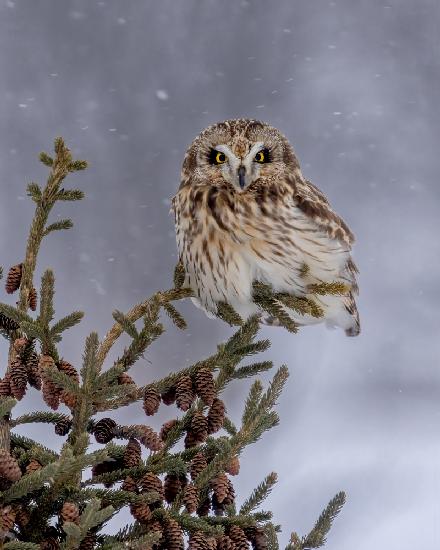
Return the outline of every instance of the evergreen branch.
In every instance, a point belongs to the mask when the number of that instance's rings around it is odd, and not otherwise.
[[[274,472],[272,472],[254,489],[252,493],[248,498],[243,504],[240,509],[239,514],[246,515],[254,511],[267,497],[270,493],[272,489],[277,481],[277,474]]]
[[[37,442],[32,439],[20,435],[15,433],[11,433],[10,436],[12,445],[19,448],[23,449],[26,451],[31,451],[33,457],[37,459],[41,464],[45,464],[57,459],[58,458],[58,454],[46,447]]]
[[[53,158],[48,155],[47,153],[43,152],[41,152],[39,156],[40,161],[44,164],[49,167],[52,167],[54,162]]]
[[[294,296],[286,293],[276,293],[275,296],[277,300],[284,304],[288,308],[296,311],[302,315],[308,314],[315,318],[319,318],[324,315],[324,311],[322,307],[318,304],[311,298]]]
[[[271,523],[267,523],[265,527],[265,531],[267,543],[267,550],[279,550],[279,545],[278,541],[277,532],[280,530]]]
[[[11,427],[14,427],[18,425],[30,423],[56,423],[69,417],[64,414],[60,413],[45,411],[38,411],[36,412],[28,413],[21,416],[11,422]]]
[[[176,289],[181,289],[183,286],[185,278],[186,273],[182,262],[180,260],[175,266],[173,279],[174,285]]]
[[[54,296],[54,281],[55,283],[54,275],[52,270],[48,269],[44,273],[41,280],[40,301],[40,309],[39,316],[37,320],[40,325],[47,327],[53,318],[54,314],[53,300]]]
[[[42,196],[42,192],[40,186],[36,183],[32,182],[28,184],[27,188],[27,192],[28,196],[30,196],[33,201],[38,204],[41,200]]]
[[[65,230],[70,229],[73,227],[73,223],[71,219],[63,219],[46,226],[46,227],[43,232],[43,237],[48,235],[49,233],[60,230]]]
[[[232,326],[239,326],[243,325],[243,320],[233,308],[231,305],[226,302],[218,302],[217,305],[217,310],[216,315],[225,322]]]
[[[326,537],[330,529],[335,518],[341,510],[346,500],[346,496],[344,492],[339,492],[329,503],[318,519],[315,525],[308,535],[304,539],[302,542],[302,548],[318,548],[323,546],[326,542]]]
[[[130,336],[134,339],[138,338],[139,334],[134,323],[125,316],[121,311],[115,310],[112,315],[115,321],[120,324],[124,331]]]
[[[318,284],[312,284],[308,286],[308,292],[318,295],[332,295],[341,296],[346,295],[350,292],[350,288],[347,284],[337,281],[332,282],[322,282]]]
[[[75,380],[69,376],[64,372],[59,370],[55,367],[47,367],[44,372],[45,376],[46,376],[58,387],[65,391],[78,397],[80,394],[80,389],[79,385],[76,380]]]
[[[223,425],[223,428],[228,434],[232,436],[236,435],[238,431],[236,427],[229,417],[225,417]]]
[[[187,328],[187,325],[185,320],[180,313],[172,304],[168,302],[165,302],[162,304],[164,309],[177,328],[183,330]]]
[[[62,188],[56,195],[56,200],[65,201],[73,201],[82,200],[84,197],[84,192],[80,190],[76,189],[70,190],[66,190]]]
[[[4,550],[40,550],[41,546],[38,544],[33,543],[29,542],[25,542],[14,540],[16,541],[12,541],[6,542],[3,546]]]
[[[138,537],[132,539],[128,539],[121,542],[115,537],[106,536],[104,541],[101,547],[102,550],[143,550],[147,549],[152,548],[159,542],[161,537],[161,533],[156,531],[150,531],[149,533],[141,535]]]
[[[53,481],[54,476],[60,468],[60,462],[51,462],[39,470],[33,472],[24,476],[16,482],[8,489],[2,493],[1,497],[3,501],[7,503],[21,498],[36,490],[40,489],[46,483]]]
[[[2,417],[10,413],[10,412],[17,402],[17,400],[12,397],[8,396],[9,397],[0,397],[0,417]]]
[[[69,172],[80,171],[85,169],[89,166],[88,165],[87,161],[83,160],[77,160],[70,163],[69,162],[68,168]]]
[[[71,522],[65,522],[62,527],[68,536],[63,546],[67,550],[74,550],[78,548],[80,543],[91,529],[101,524],[111,517],[114,511],[114,509],[111,505],[101,509],[101,501],[98,499],[91,499],[80,516],[79,524],[77,525]]]
[[[265,372],[269,370],[273,367],[273,361],[265,361],[263,362],[259,362],[249,365],[241,367],[235,370],[233,374],[233,379],[242,379],[254,376],[262,372]]]
[[[25,313],[21,311],[17,308],[4,303],[0,303],[0,313],[4,315],[8,319],[13,321],[19,326],[24,322],[29,323],[27,324],[32,325],[36,322],[32,318]]]
[[[80,311],[75,311],[70,314],[62,318],[53,325],[50,330],[51,335],[56,335],[61,333],[68,329],[73,327],[81,321],[84,316],[84,313]]]
[[[259,379],[255,380],[250,389],[247,399],[246,399],[244,411],[242,417],[242,424],[246,426],[253,417],[254,417],[259,405],[263,389],[261,381]]]
[[[12,319],[8,317],[0,311],[0,334],[4,337],[9,340],[13,337],[14,333],[19,329],[19,325]]]
[[[296,333],[298,330],[298,326],[285,310],[283,306],[275,297],[271,286],[258,282],[253,282],[253,294],[252,296],[255,303],[262,309],[268,313],[270,317],[276,319],[278,323],[292,333]]]

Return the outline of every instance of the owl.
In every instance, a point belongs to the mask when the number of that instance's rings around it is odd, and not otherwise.
[[[348,226],[333,210],[324,194],[303,176],[296,156],[290,143],[277,129],[257,120],[233,119],[209,126],[192,142],[184,158],[179,190],[172,200],[179,256],[186,273],[185,285],[194,291],[193,302],[210,316],[216,315],[219,302],[228,302],[243,319],[261,311],[252,298],[254,280],[270,284],[275,292],[283,292],[309,298],[311,285],[324,282],[340,281],[350,290],[343,295],[313,296],[325,314],[319,318],[289,310],[290,317],[302,326],[324,321],[328,326],[341,327],[349,337],[360,333],[359,317],[354,296],[359,292],[356,280],[357,268],[350,254],[354,237]]]

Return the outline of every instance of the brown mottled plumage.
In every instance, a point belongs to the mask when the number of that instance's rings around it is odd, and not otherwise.
[[[316,298],[326,314],[322,319],[289,311],[290,316],[301,324],[311,324],[324,320],[330,325],[342,327],[352,337],[360,331],[359,318],[354,298],[357,289],[356,278],[357,268],[350,255],[354,237],[347,225],[332,209],[325,195],[302,175],[298,161],[289,142],[277,129],[256,120],[238,119],[222,122],[208,127],[193,141],[184,158],[181,185],[173,201],[177,242],[180,258],[186,270],[186,285],[192,288],[197,296],[193,301],[210,315],[216,312],[218,302],[229,302],[243,318],[259,311],[258,307],[252,300],[252,282],[256,280],[271,284],[275,291],[307,296],[309,285],[322,282],[342,281],[352,289],[344,296],[327,295]]]

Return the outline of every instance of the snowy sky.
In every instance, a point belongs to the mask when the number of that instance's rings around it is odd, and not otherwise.
[[[94,329],[102,336],[111,324],[111,310],[124,310],[169,283],[176,256],[169,200],[178,186],[181,160],[188,144],[201,129],[217,120],[239,116],[260,118],[280,128],[292,141],[306,177],[323,189],[357,234],[355,257],[361,270],[359,303],[364,333],[357,339],[347,339],[342,332],[309,327],[294,337],[278,329],[264,328],[261,334],[274,342],[268,356],[289,366],[292,375],[280,403],[281,426],[243,454],[242,473],[236,483],[240,498],[245,498],[255,484],[271,470],[277,470],[281,481],[266,504],[283,527],[283,544],[292,528],[306,534],[328,500],[340,489],[347,490],[348,502],[329,536],[328,550],[440,548],[440,401],[439,224],[440,112],[438,108],[440,4],[435,0],[343,0],[222,1],[50,1],[0,0],[0,264],[6,267],[21,260],[33,204],[24,195],[28,181],[44,182],[46,170],[36,159],[40,150],[50,150],[53,138],[62,134],[77,157],[89,159],[91,168],[66,182],[85,190],[88,198],[81,204],[59,205],[53,217],[73,216],[75,229],[48,237],[41,253],[38,276],[48,265],[55,270],[57,285],[56,305],[59,317],[75,309],[85,309],[85,321],[65,337],[61,351],[72,363],[79,363],[85,336]],[[232,332],[220,322],[208,320],[190,304],[182,306],[191,328],[181,335],[172,328],[133,371],[138,382],[143,383],[213,352],[218,342]],[[230,389],[226,402],[233,418],[239,418],[247,382]],[[145,419],[139,404],[124,411],[125,422]],[[174,410],[161,411],[156,423],[174,414]],[[41,438],[43,427],[32,429]]]

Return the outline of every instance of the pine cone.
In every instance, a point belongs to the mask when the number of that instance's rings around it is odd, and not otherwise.
[[[132,378],[128,373],[124,372],[122,372],[118,377],[118,384],[123,385],[128,385],[135,384],[134,380]]]
[[[192,484],[188,484],[185,488],[183,494],[183,502],[185,506],[188,513],[190,514],[194,513],[197,509],[198,505],[198,490],[196,486]]]
[[[154,387],[150,386],[145,389],[144,393],[143,404],[143,408],[147,416],[151,416],[155,414],[158,410],[160,405],[161,398],[159,393]]]
[[[177,419],[173,419],[168,421],[163,424],[159,434],[160,439],[164,442],[165,442],[167,438],[170,431],[177,425],[178,421]]]
[[[20,506],[17,510],[16,513],[15,523],[21,528],[25,527],[29,524],[30,520],[30,512],[25,508]]]
[[[130,511],[133,517],[137,520],[142,523],[147,523],[151,519],[152,515],[150,507],[145,503],[140,503],[136,504],[130,504]]]
[[[164,392],[162,392],[161,396],[162,402],[166,405],[170,405],[174,403],[176,399],[176,388],[173,385]]]
[[[209,410],[208,415],[208,433],[211,434],[216,432],[222,428],[224,421],[226,409],[224,404],[222,400],[215,398],[213,403]]]
[[[11,395],[10,373],[7,372],[2,380],[1,378],[0,381],[0,396],[7,396]]]
[[[14,457],[9,454],[9,452],[3,449],[0,449],[0,477],[4,477],[7,481],[16,482],[21,478],[22,474],[19,465],[17,461]]]
[[[62,359],[57,365],[58,369],[74,380],[75,382],[79,383],[79,375],[75,368],[68,362]],[[71,409],[75,408],[76,402],[76,396],[61,388],[60,389],[60,399],[65,405]]]
[[[180,491],[182,487],[181,479],[178,475],[174,474],[167,474],[165,478],[164,485],[164,494],[166,502],[170,504],[174,501],[177,495]]]
[[[41,355],[39,359],[39,371],[43,382],[42,386],[42,390],[43,398],[47,405],[54,410],[57,410],[60,402],[60,391],[53,382],[49,379],[45,373],[46,369],[56,366],[52,357],[48,355]]]
[[[152,472],[148,472],[140,479],[140,485],[142,492],[149,492],[154,491],[158,493],[160,501],[164,499],[164,488],[161,479],[156,475]]]
[[[141,452],[142,454],[140,443],[134,438],[130,438],[128,443],[125,449],[123,458],[124,468],[130,468],[138,466],[141,460]]]
[[[53,537],[49,537],[40,543],[40,550],[59,550],[60,547],[57,538]]]
[[[152,451],[160,451],[163,447],[163,443],[158,435],[152,428],[148,426],[143,426],[142,434],[139,439],[140,443]]]
[[[55,428],[55,433],[60,436],[64,436],[67,435],[70,430],[72,425],[72,420],[67,416],[65,416],[59,420],[55,425],[54,430]]]
[[[211,500],[209,496],[208,496],[200,503],[198,508],[197,509],[197,515],[200,517],[204,517],[208,515],[211,508]]]
[[[266,533],[262,527],[249,527],[244,529],[244,531],[248,539],[251,543],[254,550],[267,550],[268,544]]]
[[[10,380],[11,392],[14,397],[18,400],[22,399],[26,392],[27,380],[27,376],[26,367],[22,363],[18,357],[11,362],[10,371]]]
[[[226,508],[226,504],[223,502],[219,502],[215,494],[213,494],[212,497],[212,508],[216,516],[223,516]]]
[[[216,390],[214,380],[212,373],[209,369],[205,368],[200,368],[197,372],[195,376],[195,388],[196,392],[206,405],[211,406],[216,395]]]
[[[176,386],[176,401],[177,407],[183,411],[187,411],[189,409],[195,398],[195,395],[193,391],[191,378],[187,375],[182,375],[179,379]]]
[[[196,436],[193,431],[190,428],[189,430],[186,434],[184,442],[184,445],[185,449],[193,448],[193,447],[197,446],[198,442],[198,440]]]
[[[42,466],[37,460],[33,459],[32,458],[28,464],[27,464],[25,472],[27,473],[25,474],[30,474],[41,469],[43,467]]]
[[[244,532],[240,527],[236,525],[232,525],[229,530],[228,536],[234,544],[237,550],[248,550],[249,547],[246,536]]]
[[[196,411],[193,416],[191,422],[191,430],[193,433],[198,444],[199,443],[203,443],[208,436],[208,421],[206,417],[200,411]]]
[[[38,390],[41,390],[42,383],[41,378],[39,367],[39,359],[37,354],[34,351],[30,356],[26,363],[27,378],[30,385]]]
[[[220,550],[235,550],[235,546],[233,542],[227,535],[223,535],[217,539],[217,549]]]
[[[121,486],[121,489],[124,491],[136,493],[138,492],[138,488],[136,482],[132,477],[128,476],[129,477],[126,477]]]
[[[0,509],[0,532],[7,532],[11,531],[15,521],[16,513],[12,506],[9,505]]]
[[[223,502],[226,505],[234,504],[235,500],[235,492],[234,487],[230,479],[228,479],[228,487],[227,494]]]
[[[81,542],[78,550],[92,550],[95,548],[96,540],[96,535],[92,533],[88,533],[84,539]]]
[[[168,550],[183,550],[184,546],[183,538],[183,534],[182,530],[179,525],[175,520],[171,518],[167,518],[165,525],[165,530],[166,544],[165,548]]]
[[[28,299],[28,303],[30,308],[32,311],[36,311],[37,307],[37,292],[35,288],[33,286],[29,293]]]
[[[92,467],[92,477],[103,475],[114,471],[122,468],[123,466],[122,462],[118,460],[106,460],[106,461],[96,464]],[[106,482],[102,484],[107,488],[114,486],[114,482]]]
[[[17,323],[12,319],[0,312],[0,330],[2,330],[8,334],[18,329],[19,327],[18,323]]]
[[[240,462],[238,456],[233,456],[225,469],[228,474],[237,476],[240,470]]]
[[[78,523],[79,511],[78,507],[75,503],[66,501],[63,505],[60,512],[60,516],[63,522],[69,522]]]
[[[218,475],[210,481],[210,486],[214,493],[219,503],[222,503],[226,497],[228,493],[228,478],[226,474],[222,473]]]
[[[19,337],[14,340],[13,345],[14,349],[17,353],[20,357],[28,345],[29,343],[28,339],[24,337]]]
[[[6,282],[5,286],[7,294],[11,294],[17,290],[20,286],[22,275],[22,265],[21,263],[11,267],[8,273]]]
[[[189,543],[188,550],[211,550],[210,538],[204,533],[200,531],[191,534],[189,539]]]
[[[103,418],[97,422],[94,426],[93,431],[95,438],[98,443],[105,444],[109,442],[113,439],[114,435],[114,431],[117,425],[113,419],[109,418]]]
[[[194,456],[194,457],[191,462],[190,468],[191,480],[195,480],[198,475],[207,467],[207,461],[205,456],[203,453],[199,453]]]

